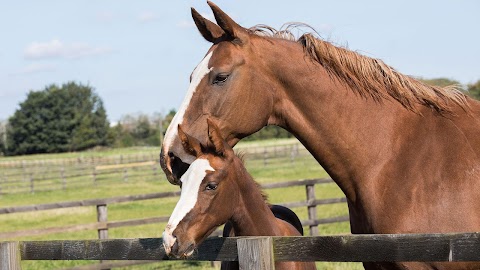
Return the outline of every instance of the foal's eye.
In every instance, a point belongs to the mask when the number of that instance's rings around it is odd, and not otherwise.
[[[211,182],[212,183],[208,183],[205,188],[205,190],[216,190],[218,185],[219,184],[215,183]]]
[[[228,74],[218,74],[217,76],[216,74],[215,80],[214,78],[213,84],[215,84],[219,85],[223,83],[225,83],[229,76]]]

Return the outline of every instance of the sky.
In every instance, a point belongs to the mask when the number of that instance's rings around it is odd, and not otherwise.
[[[0,1],[0,120],[8,119],[25,99],[30,90],[39,91],[52,84],[60,85],[70,80],[92,86],[103,101],[110,121],[115,122],[125,115],[141,113],[150,114],[157,113],[166,114],[171,109],[177,109],[187,91],[190,74],[204,56],[210,45],[198,32],[191,18],[190,7],[194,7],[203,15],[213,20],[213,16],[206,2],[202,0],[138,1],[108,0],[30,1]],[[415,0],[393,1],[377,0],[347,1],[301,0],[293,1],[271,0],[217,0],[213,1],[242,26],[249,27],[258,24],[266,24],[279,29],[286,22],[301,22],[309,24],[326,40],[368,56],[380,59],[404,74],[426,78],[446,77],[467,84],[480,80],[480,0],[445,1],[441,0]]]

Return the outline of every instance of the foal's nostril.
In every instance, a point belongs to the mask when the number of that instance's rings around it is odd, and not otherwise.
[[[178,241],[175,241],[173,246],[171,248],[171,253],[176,256],[178,256],[179,247],[178,245]]]

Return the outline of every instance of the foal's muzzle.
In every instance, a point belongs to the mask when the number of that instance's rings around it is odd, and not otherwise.
[[[190,257],[193,253],[195,249],[195,244],[191,243],[187,243],[186,245],[181,245],[178,240],[167,228],[164,232],[162,236],[163,240],[163,245],[167,256],[178,258],[185,258]]]

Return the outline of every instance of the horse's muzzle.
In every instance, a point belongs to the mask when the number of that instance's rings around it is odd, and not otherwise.
[[[160,155],[160,165],[165,174],[168,181],[172,184],[176,185],[180,185],[180,179],[182,175],[186,172],[190,164],[183,162],[179,157],[175,156],[172,152],[164,153],[164,151],[162,148]]]

